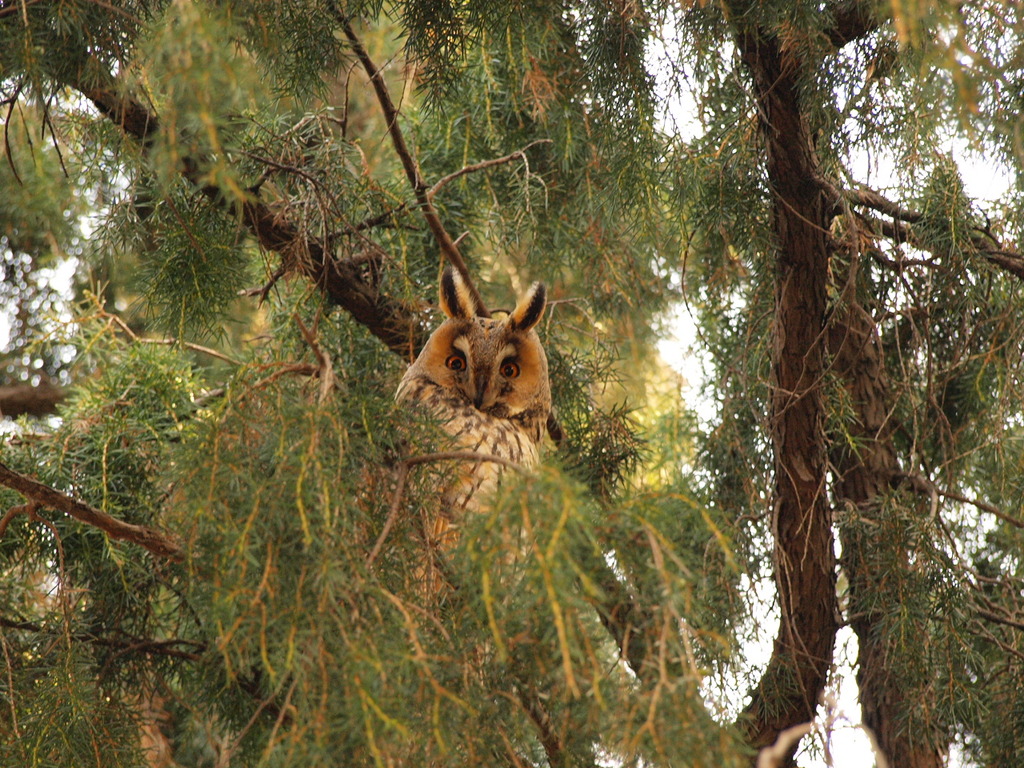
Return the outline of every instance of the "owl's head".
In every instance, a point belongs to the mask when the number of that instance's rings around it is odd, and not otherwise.
[[[406,381],[423,377],[442,389],[449,399],[463,402],[497,418],[511,418],[527,413],[545,418],[550,407],[550,394],[546,356],[534,328],[542,317],[546,303],[546,292],[542,283],[534,283],[511,312],[504,316],[485,318],[476,316],[476,307],[468,286],[458,271],[448,267],[443,272],[440,284],[440,304],[447,318],[434,332],[405,377]]]

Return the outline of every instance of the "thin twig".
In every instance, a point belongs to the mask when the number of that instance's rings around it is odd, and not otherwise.
[[[20,514],[25,514],[31,517],[38,511],[39,504],[33,501],[31,501],[26,504],[16,505],[9,508],[0,521],[0,540],[5,535],[7,528],[14,517]]]
[[[980,510],[993,515],[1015,527],[1024,529],[1024,522],[1004,512],[995,506],[979,500],[970,498],[956,492],[940,488],[930,479],[919,474],[902,473],[901,476],[909,481],[912,487],[916,487],[920,490],[955,501],[973,506]]]
[[[299,176],[305,179],[315,188],[324,188],[323,183],[311,174],[293,165],[280,162],[254,152],[243,150],[241,154],[255,161],[269,166],[272,170],[291,173]],[[261,186],[264,180],[261,176],[257,183]]]
[[[346,234],[355,234],[370,229],[387,224],[405,210],[408,205],[404,202],[396,207],[374,216],[367,218],[356,224],[348,226],[342,231]]]
[[[139,343],[167,346],[180,346],[185,348],[223,361],[236,366],[242,365],[242,363],[225,354],[213,349],[193,343],[171,338],[159,339],[140,337],[135,340]]]
[[[50,105],[55,97],[55,95],[51,95],[44,103],[42,107],[42,113],[44,125],[49,129],[52,143],[64,176],[68,179],[69,175],[64,159],[63,154],[60,148],[55,129],[50,117]]]
[[[220,387],[202,392],[197,396],[192,399],[192,406],[198,409],[205,407],[210,401],[223,397],[226,392],[226,388]]]
[[[1000,639],[981,624],[981,622],[976,619],[971,622],[972,630],[975,634],[992,643],[1008,654],[1015,656],[1022,661],[1024,661],[1024,653],[1023,653]]]
[[[336,380],[331,359],[318,343],[315,333],[310,331],[296,313],[294,318],[304,339],[318,360],[318,373],[320,380],[318,403],[323,404],[328,398]]]
[[[291,373],[309,376],[315,375],[318,371],[317,367],[309,363],[279,363],[279,369],[253,384],[252,389],[259,389],[271,383],[282,376]]]
[[[19,186],[24,185],[15,165],[9,139],[9,128],[14,108],[24,84],[20,82],[17,86],[13,95],[10,99],[8,105],[8,109],[4,124],[4,137],[5,153],[8,163],[13,175]]]
[[[227,758],[224,764],[229,764],[233,755],[238,751],[242,741],[262,714],[268,707],[272,707],[272,711],[278,720],[284,713],[283,708],[276,706],[274,702],[283,687],[285,680],[282,680],[278,688],[260,702],[247,722],[224,751]],[[289,700],[298,682],[298,678],[292,678],[291,683],[285,698]]]
[[[111,321],[127,334],[132,341],[138,343],[168,346],[180,346],[221,360],[240,367],[240,362],[219,351],[200,345],[189,342],[171,338],[159,339],[141,337],[132,330],[119,316],[107,313],[102,313]]]
[[[521,149],[504,156],[464,166],[458,170],[443,177],[425,191],[427,196],[430,201],[445,186],[452,181],[464,175],[495,166],[507,163],[517,159],[526,159],[525,151],[538,144],[553,143],[551,139],[539,139],[529,143]]]
[[[365,561],[365,567],[369,569],[379,554],[400,510],[401,501],[410,466],[404,462],[400,462],[398,466],[398,475],[395,490],[393,494],[388,516],[376,541]]]
[[[299,677],[294,677],[281,705],[271,704],[271,711],[276,708],[277,710],[274,724],[267,739],[265,748],[261,762],[267,762],[266,757],[277,743],[276,735],[282,724],[288,724],[292,721],[289,712],[292,697],[299,681]]]
[[[136,543],[156,555],[176,561],[182,561],[185,555],[178,543],[154,529],[125,522],[109,515],[63,493],[19,473],[0,463],[0,484],[16,491],[39,506],[45,506],[62,512],[82,522],[99,528],[112,538]]]
[[[4,657],[6,664],[8,691],[9,691],[8,698],[11,714],[12,731],[15,738],[20,740],[21,736],[19,728],[17,714],[17,707],[15,703],[14,687],[12,670],[13,666],[10,654],[8,648],[8,641],[4,635],[0,635],[0,646],[3,650]]]

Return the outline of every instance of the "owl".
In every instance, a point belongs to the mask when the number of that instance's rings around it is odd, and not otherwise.
[[[397,401],[421,404],[441,420],[442,427],[453,439],[452,449],[495,456],[525,467],[536,464],[551,405],[546,356],[535,329],[546,306],[546,292],[542,283],[534,283],[507,317],[479,318],[468,286],[458,271],[448,267],[441,276],[439,302],[447,318],[432,334],[416,360],[406,372],[396,392]],[[430,549],[448,550],[457,540],[459,523],[465,515],[480,508],[482,498],[494,490],[507,466],[503,463],[484,461],[459,461],[452,480],[442,495],[439,511],[427,522],[426,533]]]

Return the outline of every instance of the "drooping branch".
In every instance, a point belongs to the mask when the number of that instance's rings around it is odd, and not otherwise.
[[[465,166],[441,178],[426,190],[426,197],[431,201],[441,189],[449,183],[464,175],[500,165],[519,159],[526,160],[526,150],[538,144],[551,143],[551,139],[539,139],[531,142],[521,149],[504,156]]]
[[[167,535],[148,527],[128,523],[113,517],[57,490],[19,473],[0,463],[0,484],[16,491],[31,502],[60,511],[82,522],[99,528],[112,538],[136,543],[155,555],[179,562],[185,556],[179,544]]]

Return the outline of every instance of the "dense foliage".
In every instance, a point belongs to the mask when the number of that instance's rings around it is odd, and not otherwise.
[[[769,766],[791,762],[803,723],[826,716],[819,699],[838,686],[846,646],[875,751],[895,766],[1014,765],[1024,759],[1022,396],[1021,111],[1024,14],[1014,3],[728,2],[718,3],[159,0],[0,0],[0,105],[4,119],[0,222],[7,346],[0,365],[0,584],[0,765],[19,766],[431,765],[749,766],[763,747]],[[491,504],[467,521],[445,564],[446,590],[423,589],[424,521],[453,467],[437,424],[393,400],[403,370],[437,320],[437,276],[446,262],[465,272],[490,308],[507,307],[531,280],[546,281],[550,306],[541,324],[556,410],[542,467],[507,475]],[[704,383],[699,414],[688,412],[655,350],[680,304],[695,322]],[[821,730],[797,759],[830,761]],[[767,665],[749,660],[774,635]],[[979,168],[990,172],[989,187],[971,186]]]

